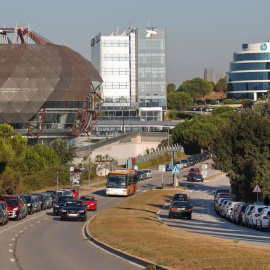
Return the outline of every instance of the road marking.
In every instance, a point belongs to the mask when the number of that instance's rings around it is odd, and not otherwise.
[[[32,224],[29,226],[32,227],[34,225]]]
[[[141,189],[140,189],[138,190],[137,191],[137,192],[141,192]]]
[[[9,252],[13,252],[13,250],[11,249],[9,249]]]
[[[15,238],[10,239],[13,241],[15,241]]]
[[[24,228],[26,230],[29,228],[26,228],[28,227]]]
[[[11,263],[12,262],[15,262],[15,259],[14,258],[10,258]]]
[[[17,237],[19,235],[17,234],[14,236]]]
[[[36,222],[39,223],[40,223],[40,221]]]
[[[13,246],[13,244],[9,244],[9,246]]]
[[[21,234],[23,231],[20,231]]]

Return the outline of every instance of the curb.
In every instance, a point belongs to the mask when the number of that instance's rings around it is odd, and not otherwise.
[[[82,234],[84,238],[94,245],[106,252],[125,261],[130,262],[128,263],[134,264],[141,268],[145,268],[149,266],[156,265],[156,269],[157,270],[169,270],[173,268],[169,268],[157,265],[153,262],[131,255],[120,250],[114,248],[96,239],[89,234],[87,230],[87,227],[93,217],[92,216],[85,224],[82,229]],[[104,210],[100,212],[101,214]]]

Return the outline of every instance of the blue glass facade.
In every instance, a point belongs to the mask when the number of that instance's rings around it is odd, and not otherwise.
[[[233,62],[230,63],[230,70],[227,74],[227,97],[239,99],[244,98],[248,98],[256,100],[264,95],[269,91],[270,81],[270,43],[257,43],[253,44],[243,44],[242,49],[244,51],[233,53]]]

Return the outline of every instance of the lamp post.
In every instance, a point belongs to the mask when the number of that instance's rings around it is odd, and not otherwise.
[[[90,186],[90,177],[91,169],[90,154],[90,132],[89,134],[89,138],[88,136],[89,142],[88,140],[89,144],[88,150],[89,162],[89,166],[88,181],[88,186]]]
[[[125,133],[124,128],[124,108],[122,109],[123,113],[123,133]]]

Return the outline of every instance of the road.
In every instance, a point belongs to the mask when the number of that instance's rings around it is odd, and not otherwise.
[[[48,210],[28,217],[21,221],[10,221],[8,225],[0,228],[0,251],[1,268],[6,270],[13,269],[22,269],[26,270],[43,269],[74,269],[74,267],[81,269],[138,269],[138,266],[130,264],[124,261],[112,256],[97,248],[84,239],[81,232],[84,223],[79,221],[60,221],[60,218],[52,216],[52,211]],[[236,238],[242,241],[257,243],[263,245],[269,246],[269,238],[268,233],[264,232],[263,233],[234,225],[218,217],[215,213],[213,207],[213,192],[217,187],[229,185],[228,179],[223,178],[201,183],[191,183],[186,181],[185,178],[188,168],[180,171],[179,177],[180,185],[186,185],[191,189],[188,192],[194,206],[194,215],[191,221],[180,219],[169,220],[167,217],[166,209],[162,210],[161,217],[169,226],[174,226],[180,229],[228,239],[232,239]],[[88,212],[88,219],[97,213],[113,205],[126,199],[119,197],[105,197],[105,190],[100,190],[94,193],[98,201],[98,212]],[[138,193],[148,190],[161,185],[161,173],[155,171],[153,178],[139,182]],[[172,183],[172,172],[164,172],[164,184]],[[209,176],[217,173],[209,167]]]

